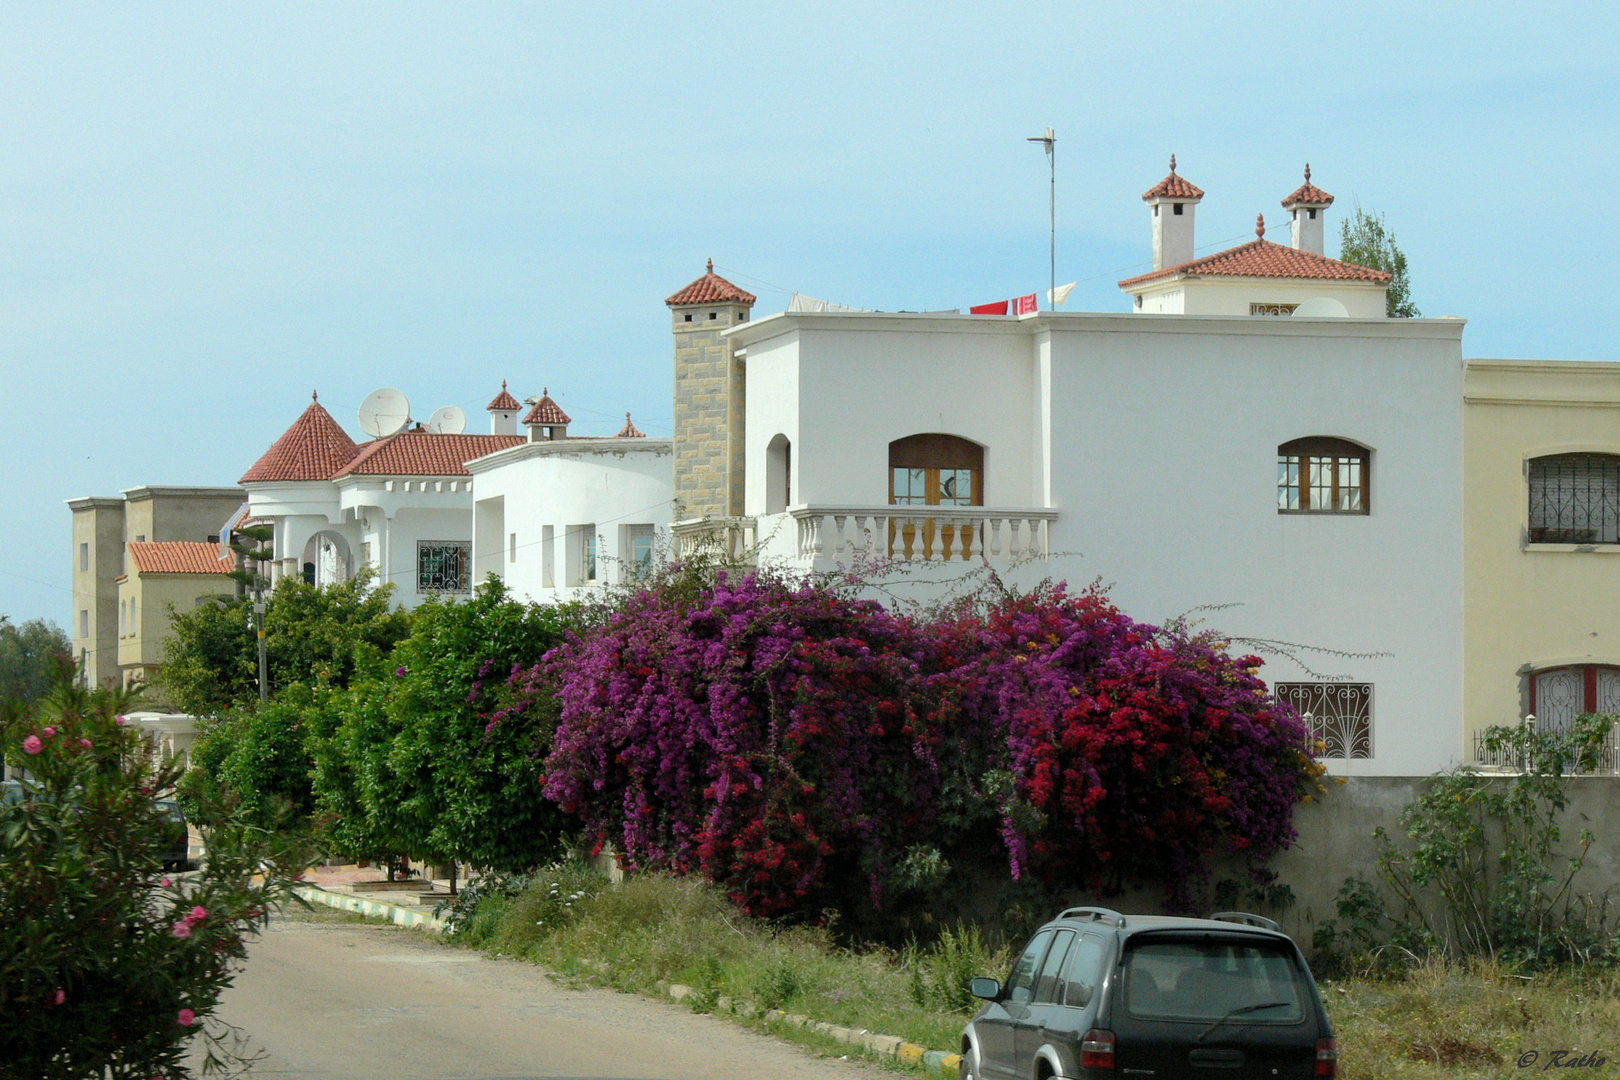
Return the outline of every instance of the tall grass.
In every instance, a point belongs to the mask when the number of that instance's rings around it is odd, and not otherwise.
[[[896,1035],[934,1049],[954,1049],[975,1001],[965,990],[967,979],[979,974],[1004,975],[1011,962],[1005,950],[988,948],[975,929],[948,931],[928,947],[852,949],[839,947],[825,928],[804,925],[778,926],[745,917],[716,888],[699,879],[640,874],[613,888],[583,865],[562,865],[540,872],[516,895],[485,894],[457,939],[495,953],[533,959],[580,983],[643,992],[661,981],[693,986],[700,1006],[712,1006],[723,996],[764,1009],[777,1008],[836,1024]]]

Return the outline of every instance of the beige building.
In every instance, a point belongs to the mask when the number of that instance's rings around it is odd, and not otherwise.
[[[235,554],[227,551],[222,557],[220,544],[188,541],[148,542],[134,541],[127,545],[128,573],[117,578],[118,668],[122,684],[126,690],[147,682],[152,669],[158,664],[174,612],[182,612],[236,592],[236,580],[229,576],[236,568]]]
[[[125,684],[125,679],[119,668],[125,633],[120,615],[120,578],[131,572],[126,550],[129,543],[190,542],[218,544],[223,525],[246,502],[246,492],[239,488],[156,487],[144,486],[125,490],[120,497],[87,497],[67,500],[72,514],[73,606],[70,620],[74,654],[86,685]]]
[[[1466,365],[1464,425],[1464,565],[1466,759],[1481,760],[1479,731],[1534,715],[1541,726],[1566,727],[1580,712],[1620,712],[1620,425],[1620,363],[1475,360]]]

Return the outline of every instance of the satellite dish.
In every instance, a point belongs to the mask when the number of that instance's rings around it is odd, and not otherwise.
[[[459,434],[465,430],[467,417],[460,407],[451,405],[439,408],[431,415],[426,425],[429,432],[437,434]]]
[[[1349,313],[1344,304],[1337,300],[1329,297],[1312,297],[1299,304],[1292,314],[1296,318],[1349,318]]]
[[[363,431],[375,438],[394,434],[404,428],[409,421],[410,407],[408,400],[403,392],[394,388],[381,388],[368,395],[359,408],[359,423]]]

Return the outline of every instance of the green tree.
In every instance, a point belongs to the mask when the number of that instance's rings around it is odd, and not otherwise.
[[[6,616],[0,614],[0,708],[26,710],[42,699],[53,686],[71,676],[74,666],[70,641],[61,629],[42,619],[31,620],[18,627]]]
[[[227,805],[244,819],[261,828],[307,828],[314,809],[311,754],[306,717],[315,705],[315,694],[302,683],[294,683],[261,707],[257,702],[230,711],[207,723],[189,755],[191,767],[179,783],[180,797],[189,817],[200,820],[210,805]]]
[[[232,1030],[212,1017],[218,1000],[246,959],[246,941],[264,926],[269,910],[290,898],[295,873],[307,865],[307,851],[226,815],[207,835],[209,855],[204,867],[182,884],[162,876],[162,860],[180,825],[153,796],[175,782],[176,768],[152,761],[142,738],[122,720],[131,699],[114,691],[81,689],[64,680],[33,713],[0,722],[0,745],[8,761],[25,766],[32,777],[0,804],[0,1038],[0,1080],[79,1080],[84,1077],[189,1078],[196,1040],[202,1038],[206,1057],[216,1063],[233,1056],[226,1043]]]
[[[529,668],[560,641],[578,613],[573,607],[520,604],[497,579],[485,583],[466,601],[432,599],[414,611],[412,634],[385,659],[371,662],[345,692],[335,694],[313,716],[316,793],[334,845],[357,858],[393,851],[426,861],[456,861],[505,870],[528,869],[558,855],[571,822],[541,793],[541,768],[555,720],[554,702],[526,703],[520,718],[491,725],[507,699],[507,681],[515,667]]]
[[[392,609],[392,586],[375,587],[375,575],[369,568],[347,582],[319,587],[295,578],[284,578],[268,596],[265,619],[270,691],[296,683],[346,686],[354,673],[356,649],[364,644],[386,652],[409,633],[410,617],[405,611]],[[156,687],[180,709],[201,716],[217,716],[234,706],[258,701],[258,657],[251,602],[244,598],[203,605],[190,611],[172,610],[171,635],[164,644],[160,666],[152,678]]]
[[[1398,318],[1417,317],[1421,315],[1411,298],[1411,291],[1406,257],[1397,244],[1394,233],[1386,225],[1383,213],[1370,213],[1357,204],[1352,215],[1341,223],[1341,242],[1340,259],[1351,264],[1387,272],[1392,275],[1386,294],[1386,312],[1388,316]]]

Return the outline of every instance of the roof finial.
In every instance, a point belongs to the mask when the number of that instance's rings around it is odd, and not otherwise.
[[[312,401],[318,402],[318,390],[312,390]]]
[[[503,391],[507,391],[507,380],[503,379],[502,384]]]
[[[549,387],[543,387],[543,397],[549,396]]]
[[[1173,152],[1170,158],[1170,171],[1173,175],[1177,169],[1176,157]]]
[[[1265,234],[1265,226],[1263,213],[1257,215],[1256,232],[1257,238],[1263,239]]]
[[[706,268],[708,273],[712,274],[714,267],[712,257],[707,260]]]
[[[627,423],[631,420],[631,414],[628,410],[625,415],[626,415],[626,419]]]
[[[1304,169],[1304,178],[1307,183],[1309,183],[1311,176],[1311,171],[1309,163],[1307,162]]]

